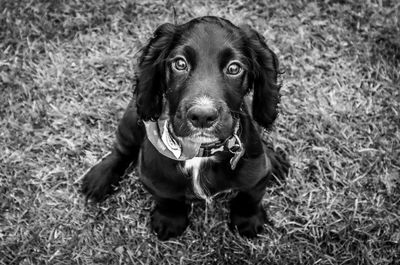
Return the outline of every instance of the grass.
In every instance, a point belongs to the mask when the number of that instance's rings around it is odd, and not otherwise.
[[[400,264],[400,52],[400,5],[395,1],[299,1],[276,0],[270,1],[178,1],[55,1],[23,1],[1,0],[0,8],[0,264],[320,264]],[[292,167],[284,187],[269,187],[264,202],[274,226],[266,228],[267,232],[254,241],[241,238],[227,230],[227,201],[223,200],[206,207],[202,203],[196,206],[191,218],[192,224],[182,237],[165,242],[159,242],[149,229],[149,214],[152,204],[149,194],[143,190],[134,171],[122,184],[122,191],[100,205],[87,205],[79,193],[79,177],[111,148],[117,123],[131,97],[137,52],[160,23],[175,21],[172,6],[176,8],[176,21],[181,23],[197,16],[209,14],[223,16],[237,23],[248,23],[263,34],[280,59],[283,74],[281,113],[271,134],[275,144],[287,150]]]

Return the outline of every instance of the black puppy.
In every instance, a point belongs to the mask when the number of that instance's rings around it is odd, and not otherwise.
[[[164,240],[182,234],[188,224],[189,200],[197,197],[209,200],[216,193],[227,190],[237,190],[237,196],[230,202],[230,228],[237,228],[241,235],[253,237],[260,233],[267,218],[261,203],[266,187],[272,176],[282,178],[287,173],[288,165],[286,160],[266,145],[261,136],[263,129],[270,128],[277,115],[280,88],[277,84],[278,62],[276,55],[268,48],[262,37],[248,26],[237,27],[227,20],[216,17],[201,17],[181,25],[163,24],[155,32],[153,37],[142,51],[139,61],[135,95],[119,124],[113,151],[87,173],[83,180],[82,191],[89,199],[100,201],[113,191],[113,185],[117,185],[129,165],[138,162],[140,179],[154,197],[155,207],[151,215],[151,226],[160,239]]]

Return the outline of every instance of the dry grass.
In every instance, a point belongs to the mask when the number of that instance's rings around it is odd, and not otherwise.
[[[24,1],[2,0],[0,4],[0,214],[0,264],[286,264],[400,264],[400,132],[399,128],[400,94],[400,5],[395,1],[321,1],[317,2],[277,0],[265,4],[261,1],[110,1]],[[158,24],[173,20],[172,5],[176,8],[178,23],[205,14],[220,15],[239,23],[248,23],[260,31],[279,56],[284,73],[283,78],[281,113],[273,133],[276,144],[288,151],[292,166],[286,185],[269,189],[264,200],[275,226],[267,228],[267,233],[255,240],[242,239],[229,232],[226,223],[227,214],[226,200],[206,208],[201,204],[193,211],[191,227],[178,239],[160,243],[148,228],[151,201],[134,174],[123,183],[121,192],[100,205],[85,205],[76,180],[112,146],[114,130],[132,94],[132,86],[137,52]]]

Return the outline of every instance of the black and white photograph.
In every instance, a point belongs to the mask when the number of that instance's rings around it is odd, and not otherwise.
[[[396,0],[223,0],[219,1],[203,0],[0,0],[0,265],[73,264],[242,265],[400,265],[400,3]]]

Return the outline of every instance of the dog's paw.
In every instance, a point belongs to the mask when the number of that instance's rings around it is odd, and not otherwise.
[[[237,229],[240,235],[249,238],[253,238],[260,234],[264,231],[264,226],[268,221],[265,210],[261,206],[258,211],[254,215],[246,216],[242,216],[235,213],[231,213],[230,220],[229,228],[233,231]]]
[[[152,229],[160,240],[167,240],[174,237],[180,236],[185,230],[189,223],[189,219],[187,214],[182,214],[171,216],[167,216],[161,213],[156,208],[151,215],[151,227]]]
[[[97,165],[91,169],[84,177],[82,182],[81,191],[89,201],[90,200],[97,202],[100,202],[104,200],[108,194],[112,193],[112,187],[108,180],[109,176],[113,172],[106,172],[102,170]]]
[[[111,154],[103,160],[90,169],[90,170],[84,177],[82,181],[81,192],[85,195],[87,199],[92,201],[99,202],[103,201],[109,194],[113,193],[115,189],[115,185],[117,185],[122,175],[121,170],[116,170],[117,161],[114,160]]]

